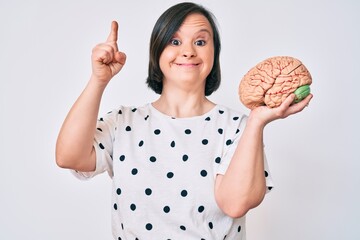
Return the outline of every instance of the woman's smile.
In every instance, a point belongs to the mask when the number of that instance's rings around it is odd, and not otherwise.
[[[200,65],[199,63],[176,63],[174,64],[180,67],[196,67]]]

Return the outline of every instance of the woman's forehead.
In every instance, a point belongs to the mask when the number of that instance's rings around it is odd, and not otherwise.
[[[181,25],[178,31],[179,32],[187,31],[191,30],[195,32],[207,32],[211,35],[213,35],[213,31],[209,21],[208,20],[204,15],[196,13],[195,13],[187,16]]]

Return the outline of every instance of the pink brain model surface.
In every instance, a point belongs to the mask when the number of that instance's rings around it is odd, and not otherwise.
[[[309,85],[312,83],[312,78],[306,67],[297,59],[287,56],[278,56],[269,58],[259,63],[254,67],[250,69],[242,79],[239,86],[239,94],[241,102],[250,109],[252,109],[256,107],[265,105],[272,108],[278,106],[292,93],[296,91],[299,87]]]

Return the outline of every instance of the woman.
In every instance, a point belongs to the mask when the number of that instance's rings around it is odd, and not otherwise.
[[[106,170],[113,181],[112,208],[113,236],[117,239],[245,239],[245,214],[251,209],[259,205],[263,199],[266,191],[272,187],[263,149],[263,131],[265,126],[272,121],[301,111],[309,102],[312,96],[293,106],[294,95],[289,96],[281,106],[275,109],[259,107],[251,111],[248,117],[241,113],[211,102],[207,97],[220,86],[220,67],[219,63],[220,39],[213,17],[209,11],[194,3],[180,3],[170,8],[163,13],[155,24],[150,42],[150,54],[148,86],[161,96],[156,101],[136,108],[122,106],[110,112],[102,118],[97,120],[100,102],[104,90],[109,82],[121,69],[125,63],[126,57],[117,47],[117,23],[113,21],[110,35],[106,42],[98,45],[93,49],[92,60],[92,74],[88,84],[69,112],[59,134],[56,149],[56,161],[60,167],[72,169],[78,178],[90,178]]]

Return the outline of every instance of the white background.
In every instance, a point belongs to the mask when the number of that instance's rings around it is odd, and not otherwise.
[[[93,1],[0,0],[0,165],[0,239],[54,239],[111,239],[110,218],[110,198],[111,182],[109,177],[105,174],[86,182],[77,181],[69,172],[56,166],[54,156],[56,137],[63,120],[69,109],[88,81],[91,69],[90,62],[91,51],[94,45],[105,40],[109,32],[112,19],[119,22],[119,46],[129,57],[123,70],[109,85],[105,93],[100,112],[104,113],[119,105],[139,105],[154,100],[157,96],[144,85],[147,74],[149,37],[153,26],[162,12],[179,1],[132,1],[110,0]],[[247,111],[238,100],[237,89],[241,77],[255,64],[268,57],[278,55],[289,55],[299,58],[312,73],[314,98],[309,107],[299,114],[270,124],[265,131],[265,143],[270,166],[276,186],[273,192],[267,196],[261,206],[248,213],[248,240],[360,239],[360,187],[359,93],[360,45],[360,2],[355,0],[306,0],[298,1],[282,0],[226,1],[204,0],[199,2],[211,10],[218,19],[222,41],[222,52],[221,57],[223,80],[220,90],[211,96],[212,100],[236,109]]]

